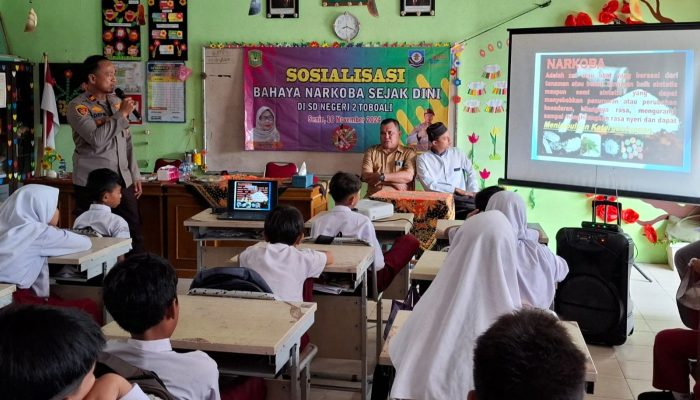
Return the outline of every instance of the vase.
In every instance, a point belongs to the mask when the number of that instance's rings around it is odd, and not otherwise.
[[[44,175],[45,177],[54,179],[58,177],[58,175],[56,171],[54,170],[44,170]]]

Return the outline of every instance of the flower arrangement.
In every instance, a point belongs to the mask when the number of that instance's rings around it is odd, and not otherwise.
[[[63,158],[54,148],[50,147],[45,147],[42,162],[42,169],[47,170],[53,170],[53,164],[54,162],[63,160]]]

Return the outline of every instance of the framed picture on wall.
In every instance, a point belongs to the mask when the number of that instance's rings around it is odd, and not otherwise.
[[[368,1],[370,0],[321,0],[322,4],[322,6],[367,6]]]
[[[435,0],[400,0],[400,16],[435,16]]]
[[[298,4],[299,0],[267,0],[267,18],[299,18]]]

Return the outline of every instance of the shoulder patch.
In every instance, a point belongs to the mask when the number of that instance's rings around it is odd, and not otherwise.
[[[96,101],[97,99],[94,95],[90,94],[91,95],[88,95],[87,99],[92,102]]]
[[[76,106],[76,111],[79,115],[84,116],[85,116],[88,114],[89,110],[87,106],[81,104]]]

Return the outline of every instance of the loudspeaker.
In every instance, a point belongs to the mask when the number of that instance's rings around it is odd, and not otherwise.
[[[567,261],[569,268],[569,274],[558,286],[555,298],[555,311],[562,319],[577,321],[587,343],[610,345],[620,345],[624,343],[628,335],[633,329],[632,303],[629,294],[629,282],[633,258],[634,246],[631,238],[623,232],[613,232],[599,229],[581,228],[561,228],[556,236],[557,246],[557,254]]]

